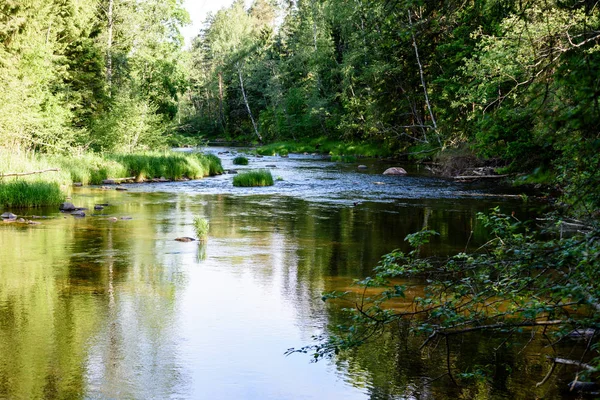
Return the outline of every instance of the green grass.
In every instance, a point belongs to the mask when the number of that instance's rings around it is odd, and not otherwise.
[[[236,165],[248,165],[249,162],[247,158],[243,156],[238,156],[233,159],[233,164]]]
[[[271,186],[274,184],[273,178],[271,172],[268,170],[258,170],[256,171],[252,171],[241,173],[237,175],[233,178],[233,185],[237,187],[248,187]]]
[[[112,160],[116,161],[125,167],[127,176],[133,176],[138,180],[165,177],[163,178],[174,180],[183,178],[196,179],[208,176],[213,176],[223,172],[220,159],[213,155],[207,155],[200,153],[188,153],[166,152],[162,153],[152,152],[145,153],[113,155],[107,156]]]
[[[208,239],[208,234],[210,226],[209,221],[205,218],[199,216],[195,216],[193,222],[196,234],[197,235],[199,240],[204,241]]]
[[[0,206],[17,207],[35,207],[55,205],[63,201],[65,196],[61,191],[61,187],[70,187],[75,182],[86,184],[101,184],[104,179],[134,177],[138,179],[155,178],[178,179],[185,178],[194,179],[221,174],[223,170],[220,159],[214,155],[195,152],[191,153],[169,152],[152,152],[128,154],[113,154],[103,155],[95,154],[73,155],[42,155],[31,153],[25,153],[16,155],[0,151],[0,173],[19,173],[55,169],[60,170],[19,177],[5,177],[0,179]]]
[[[334,156],[348,155],[370,157],[376,157],[380,156],[385,157],[392,155],[392,150],[385,143],[379,142],[364,142],[350,143],[323,138],[317,138],[300,141],[292,141],[278,142],[259,147],[256,151],[257,154],[271,156],[278,155],[286,155],[289,153],[313,153],[328,154]]]
[[[357,161],[357,159],[355,156],[345,155],[333,155],[332,157],[331,155],[331,160],[336,162],[353,163]]]
[[[65,194],[62,192],[59,184],[55,182],[32,181],[18,180],[0,183],[0,206],[12,208],[27,208],[51,206],[57,206],[65,200]]]

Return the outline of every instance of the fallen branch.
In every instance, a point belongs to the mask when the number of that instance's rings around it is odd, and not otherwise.
[[[16,177],[29,175],[45,173],[46,172],[56,171],[60,171],[60,169],[56,168],[51,168],[53,169],[48,169],[36,171],[19,173],[1,173],[0,175],[0,179],[6,177],[12,177],[16,176]]]
[[[579,367],[585,369],[589,371],[596,371],[596,368],[589,364],[585,363],[575,360],[560,358],[551,358],[549,359],[555,363],[567,365],[571,365]]]
[[[121,182],[120,181],[134,180],[137,178],[135,177],[125,177],[123,178],[109,178],[103,181]]]

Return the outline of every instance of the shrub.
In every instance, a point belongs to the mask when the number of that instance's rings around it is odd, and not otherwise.
[[[236,165],[248,165],[249,162],[247,158],[243,156],[238,156],[233,159],[233,164]]]
[[[233,178],[233,185],[237,187],[249,187],[268,186],[272,186],[274,183],[272,175],[269,170],[258,170],[256,171],[252,171],[241,173],[237,175]]]

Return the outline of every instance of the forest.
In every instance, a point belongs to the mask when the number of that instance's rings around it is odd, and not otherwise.
[[[526,206],[529,195],[544,203],[544,210],[530,222],[498,206],[459,223],[489,230],[489,237],[469,253],[470,235],[463,250],[430,258],[427,249],[441,234],[428,226],[429,211],[423,211],[423,230],[407,235],[404,248],[388,252],[366,278],[357,272],[354,290],[327,291],[322,298],[335,305],[350,301],[345,320],[311,345],[288,349],[288,353],[311,353],[316,361],[366,346],[370,340],[403,329],[420,338],[422,347],[445,350],[447,370],[439,377],[458,385],[494,375],[483,369],[458,368],[450,359],[459,338],[482,332],[508,336],[498,349],[523,332],[539,333],[551,346],[575,333],[586,340],[576,360],[565,360],[580,369],[569,375],[596,383],[599,369],[600,287],[600,2],[596,0],[256,0],[251,4],[240,0],[210,15],[187,47],[180,29],[191,22],[182,0],[3,0],[0,4],[0,207],[56,206],[64,201],[72,184],[99,185],[111,179],[179,181],[223,174],[221,162],[215,155],[173,153],[170,149],[228,142],[253,148],[250,163],[261,162],[256,154],[321,153],[337,162],[362,157],[428,167],[436,175],[448,178],[479,168],[507,178],[502,183],[530,194],[514,195]],[[403,309],[388,304],[410,297],[412,279],[428,285]],[[557,350],[544,383],[565,359]],[[45,173],[21,180],[8,177],[33,171]],[[268,185],[275,185],[268,171]]]
[[[334,141],[346,143],[371,143],[400,157],[438,161],[451,167],[473,159],[506,172],[525,173],[521,181],[547,184],[584,208],[597,206],[600,200],[594,190],[598,179],[599,65],[600,12],[596,1],[520,0],[374,1],[311,0],[285,1],[256,0],[247,10],[242,0],[210,16],[188,50],[179,31],[190,19],[180,0],[8,1],[0,5],[0,146],[8,151],[81,154],[86,152],[137,151],[218,138],[247,143]],[[578,193],[576,201],[567,194]]]

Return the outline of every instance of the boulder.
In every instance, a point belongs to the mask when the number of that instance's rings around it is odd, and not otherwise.
[[[189,237],[180,237],[175,239],[175,240],[181,242],[192,242],[196,240],[196,239]]]
[[[2,220],[3,219],[11,220],[15,220],[17,217],[18,216],[14,214],[9,212],[6,212],[1,215]]]
[[[408,173],[403,168],[399,167],[393,167],[385,170],[383,174],[386,175],[405,175]]]
[[[359,165],[357,168],[360,170],[365,170],[369,168],[365,165]]]
[[[59,209],[61,211],[68,211],[66,212],[72,211],[76,211],[77,209],[73,204],[69,202],[65,202],[60,204]]]

